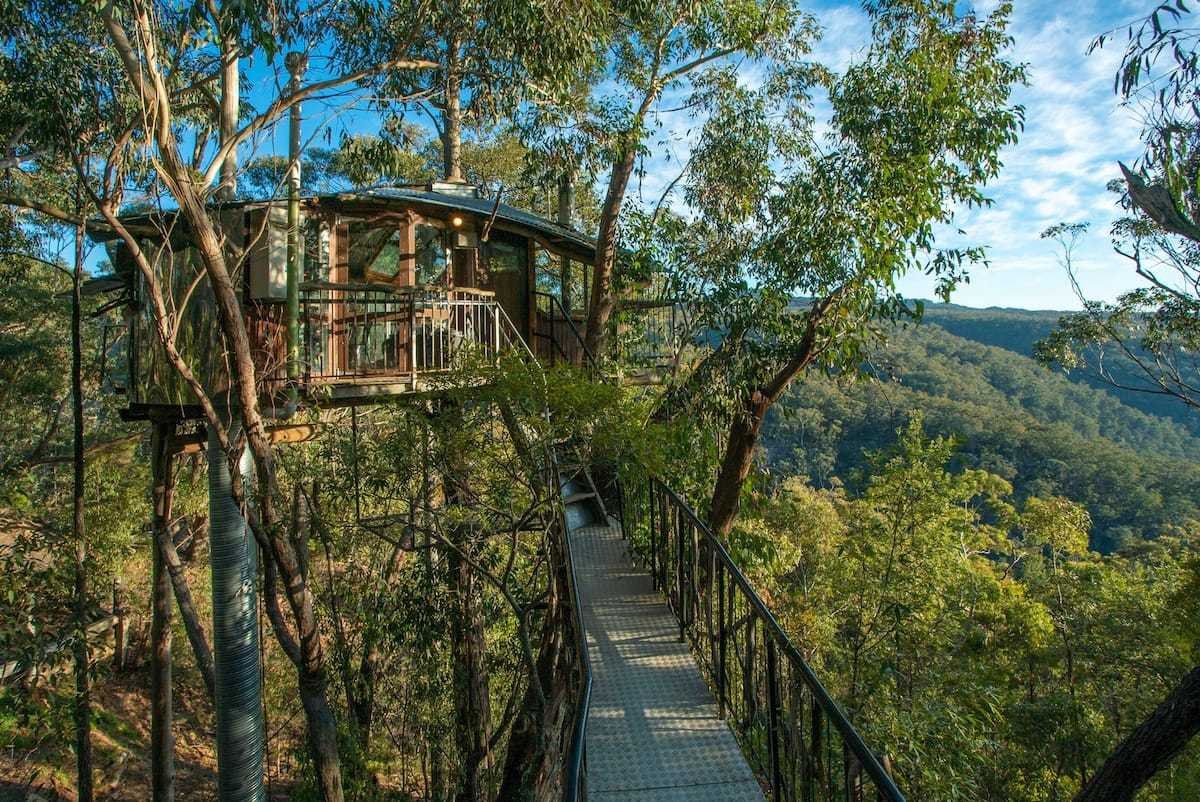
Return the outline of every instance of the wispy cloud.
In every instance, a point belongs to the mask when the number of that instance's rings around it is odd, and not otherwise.
[[[1041,230],[1062,221],[1091,223],[1091,229],[1077,252],[1083,286],[1089,297],[1109,299],[1137,283],[1126,263],[1113,253],[1106,235],[1110,222],[1119,212],[1114,195],[1106,190],[1106,183],[1119,175],[1117,160],[1131,160],[1138,154],[1138,121],[1131,111],[1121,107],[1111,89],[1122,51],[1117,46],[1086,53],[1094,36],[1134,20],[1139,9],[1134,3],[1078,2],[1065,9],[1060,3],[1017,1],[1011,30],[1015,40],[1013,57],[1028,65],[1029,85],[1016,92],[1016,100],[1025,106],[1025,128],[1018,144],[1004,153],[1004,171],[988,190],[994,205],[963,215],[960,221],[970,240],[987,245],[992,266],[975,274],[971,283],[956,294],[955,301],[968,304],[1047,308],[1077,308],[1078,302],[1050,241],[1040,239]],[[905,291],[918,292],[928,287],[928,282],[916,277],[904,281]]]
[[[1089,43],[1099,34],[1125,25],[1145,11],[1137,0],[1084,0],[1067,5],[1041,0],[1017,0],[1010,30],[1014,38],[1013,59],[1028,65],[1029,86],[1018,88],[1014,100],[1025,107],[1025,127],[1018,144],[1003,152],[1004,169],[986,190],[993,203],[984,209],[962,210],[954,226],[946,228],[946,242],[985,244],[991,265],[978,270],[954,298],[964,304],[1048,308],[1075,308],[1079,305],[1050,241],[1039,238],[1042,230],[1058,222],[1090,222],[1091,228],[1077,252],[1084,289],[1092,297],[1109,299],[1138,283],[1126,263],[1112,252],[1106,232],[1118,212],[1116,197],[1105,189],[1108,181],[1118,176],[1117,160],[1131,160],[1137,157],[1139,124],[1133,112],[1121,107],[1111,88],[1121,55],[1120,43],[1088,54]],[[870,36],[870,21],[858,3],[822,2],[813,9],[825,30],[813,57],[835,69],[842,70],[864,51]],[[643,190],[662,187],[676,174],[694,134],[687,119],[669,121],[665,133],[675,155],[670,165],[648,164]],[[924,276],[908,276],[900,284],[907,294],[928,296],[934,285]],[[973,4],[981,15],[992,11],[1000,0],[982,0]],[[957,236],[954,228],[965,229],[966,239]],[[818,102],[818,120],[824,110]]]

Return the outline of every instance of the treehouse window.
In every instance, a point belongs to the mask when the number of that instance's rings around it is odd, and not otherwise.
[[[562,277],[560,268],[561,260],[540,247],[535,251],[535,274],[536,290],[548,293],[557,297],[561,295],[561,281]]]
[[[564,306],[568,307],[573,315],[586,316],[588,309],[590,275],[586,264],[573,260],[568,263],[567,282],[568,289],[564,301]]]
[[[319,217],[315,215],[306,215],[303,219],[302,229],[304,277],[306,281],[327,280],[330,261],[330,235],[329,226]]]
[[[348,224],[349,250],[349,280],[389,283],[395,280],[401,268],[401,230],[394,226],[385,226],[381,227],[365,221],[353,221]]]
[[[445,231],[439,227],[424,223],[415,225],[416,277],[417,283],[424,285],[445,285],[448,260]]]

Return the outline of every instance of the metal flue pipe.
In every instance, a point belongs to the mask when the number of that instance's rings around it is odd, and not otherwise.
[[[265,795],[263,779],[264,734],[256,589],[257,569],[257,545],[238,506],[233,500],[228,458],[210,429],[208,448],[208,475],[214,657],[218,793],[219,802],[263,802]],[[253,466],[249,450],[243,450],[239,465],[247,490],[253,486]],[[234,422],[229,429],[231,439],[237,439],[239,426]]]

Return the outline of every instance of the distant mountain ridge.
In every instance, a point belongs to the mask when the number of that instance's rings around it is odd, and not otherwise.
[[[1035,343],[1051,334],[1061,316],[1072,314],[1067,311],[1033,310],[999,307],[976,308],[925,301],[924,321],[936,324],[952,334],[987,345],[1001,348],[1032,358]],[[1181,424],[1194,434],[1200,436],[1200,416],[1173,398],[1115,388],[1088,370],[1078,370],[1069,375],[1073,381],[1100,389],[1120,399],[1124,404],[1152,415],[1171,419]],[[1127,375],[1118,370],[1117,375]]]
[[[875,378],[851,383],[812,378],[795,385],[768,419],[763,442],[773,473],[804,474],[820,485],[837,479],[853,484],[865,465],[864,452],[889,446],[914,409],[923,413],[928,433],[959,438],[959,464],[995,472],[1013,483],[1018,499],[1030,495],[1061,494],[1085,505],[1093,518],[1093,547],[1109,552],[1170,531],[1200,531],[1200,502],[1194,501],[1194,489],[1200,482],[1200,437],[1184,421],[1147,412],[1140,393],[1119,394],[1106,385],[1070,378],[1031,359],[1032,344],[1051,330],[1061,313],[990,309],[981,310],[930,304],[922,323],[901,325],[873,355],[867,370]]]

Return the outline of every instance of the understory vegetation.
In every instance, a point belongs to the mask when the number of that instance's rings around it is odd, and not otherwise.
[[[943,302],[988,259],[969,234],[938,240],[983,210],[1026,121],[1007,1],[977,11],[953,0],[864,0],[861,47],[823,64],[824,5],[782,0],[377,2],[0,0],[0,799],[216,800],[218,691],[209,501],[233,510],[238,603],[253,598],[260,679],[270,802],[556,802],[562,798],[584,667],[563,515],[563,479],[594,469],[609,491],[626,469],[670,483],[728,548],[819,677],[913,802],[1194,802],[1200,795],[1200,248],[1200,68],[1185,2],[1164,2],[1131,29],[1117,82],[1119,100],[1146,108],[1141,159],[1118,180],[1113,245],[1145,286],[1106,304],[1081,297],[1077,314],[917,305],[901,291],[903,276],[921,274]],[[304,205],[301,193],[408,184],[379,206]],[[350,220],[375,233],[372,261],[387,248],[392,272],[351,274]],[[344,270],[350,281],[304,281],[304,261]],[[181,394],[137,397],[133,381],[148,376]],[[299,301],[302,282],[328,303],[317,315]],[[275,152],[294,111],[295,154]],[[458,292],[494,317],[463,317]],[[1046,232],[1070,253],[1072,224]],[[447,361],[417,356],[420,339]],[[622,358],[648,342],[654,357]]]
[[[1108,556],[1088,549],[1094,523],[1085,506],[1065,495],[1029,493],[1018,499],[1009,480],[985,469],[965,466],[953,439],[927,435],[921,413],[915,411],[884,448],[866,453],[854,484],[815,487],[802,476],[779,477],[773,489],[754,495],[731,539],[731,553],[751,574],[797,644],[876,745],[888,752],[914,798],[946,800],[1047,800],[1072,798],[1114,744],[1148,713],[1196,659],[1198,644],[1196,528],[1172,530]],[[1200,793],[1200,758],[1194,745],[1137,797],[1144,800],[1187,800]]]

